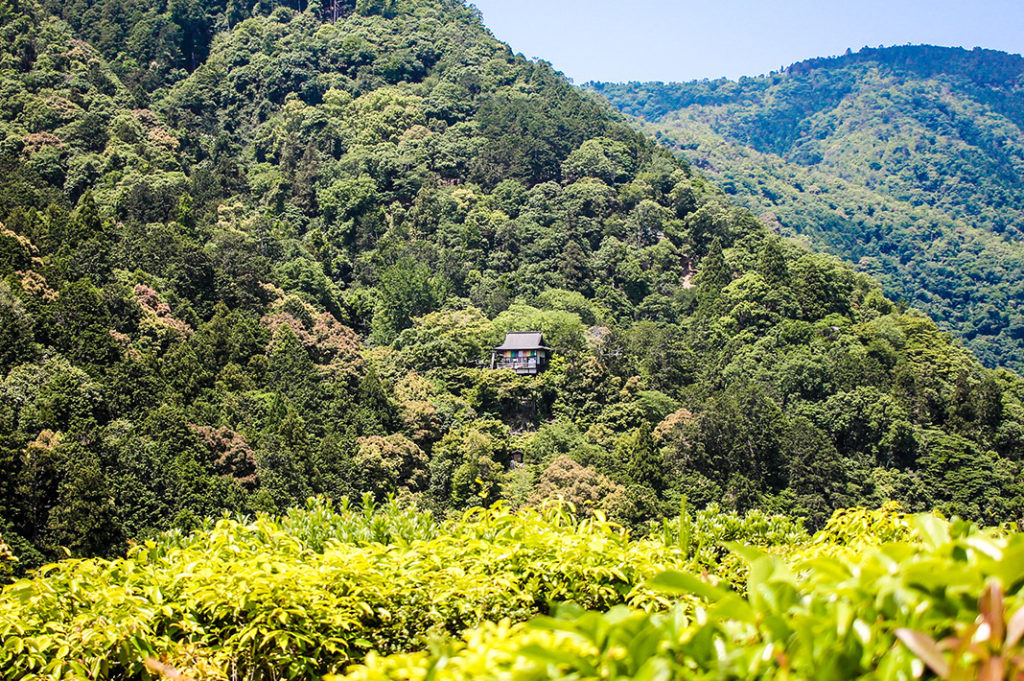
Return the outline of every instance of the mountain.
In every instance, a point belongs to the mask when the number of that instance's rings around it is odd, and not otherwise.
[[[490,36],[476,11],[456,0],[365,0],[324,4],[171,4],[165,12],[115,0],[68,5],[6,0],[0,6],[0,222],[0,533],[24,570],[61,555],[117,555],[131,542],[226,513],[280,512],[315,496],[413,499],[443,515],[503,499],[515,507],[562,495],[584,516],[598,509],[636,529],[679,508],[683,495],[699,507],[786,509],[818,528],[835,508],[897,499],[913,510],[934,507],[992,523],[1021,515],[1020,462],[1024,455],[1024,382],[1011,372],[988,370],[920,313],[898,309],[870,277],[776,237],[748,212],[543,62],[529,62]],[[547,370],[532,377],[488,369],[490,353],[508,331],[540,331],[556,355]]]
[[[704,172],[730,196],[784,234],[841,257],[881,280],[886,294],[923,310],[944,328],[956,334],[988,365],[1024,370],[1024,57],[990,50],[907,46],[864,50],[839,57],[805,61],[764,77],[682,83],[591,84],[618,108],[649,123],[651,131]]]

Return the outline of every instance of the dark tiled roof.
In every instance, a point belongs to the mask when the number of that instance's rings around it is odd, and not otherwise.
[[[515,350],[549,349],[543,345],[542,332],[531,331],[529,332],[511,332],[507,333],[503,344],[495,349],[496,351]]]

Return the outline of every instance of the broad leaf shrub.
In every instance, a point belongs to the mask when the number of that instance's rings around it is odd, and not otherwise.
[[[996,582],[990,582],[978,602],[979,615],[972,625],[957,627],[957,634],[937,642],[925,633],[901,628],[896,630],[897,637],[912,651],[941,679],[997,679],[1001,678],[1018,679],[1024,678],[1024,606],[1012,612],[1008,609],[1001,586]]]
[[[914,516],[901,511],[899,504],[889,502],[880,509],[875,510],[860,508],[843,509],[835,511],[824,527],[814,535],[814,544],[820,547],[851,545],[857,547],[867,544],[880,544],[890,542],[912,540],[918,530],[913,523]]]
[[[654,535],[667,546],[677,546],[700,565],[709,569],[718,565],[729,553],[727,543],[737,541],[767,547],[786,547],[805,544],[809,539],[800,519],[794,519],[754,509],[742,516],[723,511],[718,504],[712,504],[690,516],[685,496],[678,516],[661,520]],[[861,509],[852,509],[843,513],[857,512]]]
[[[652,579],[648,586],[684,599],[670,610],[651,613],[616,605],[604,614],[570,609],[556,617],[542,617],[525,624],[491,623],[467,633],[461,642],[435,646],[431,651],[389,656],[372,655],[348,673],[344,681],[502,679],[508,678],[603,679],[874,679],[899,680],[919,678],[929,670],[944,678],[1019,678],[1024,597],[1024,535],[1001,528],[984,530],[959,520],[946,521],[934,515],[908,516],[890,510],[840,512],[811,545],[795,548],[787,558],[736,543],[730,548],[750,565],[744,594],[688,572],[670,570]],[[906,534],[895,541],[877,541],[879,535]],[[703,600],[695,610],[689,603],[694,594]]]
[[[16,557],[8,545],[4,541],[0,535],[0,584],[9,579],[13,571],[12,566],[16,561]]]
[[[384,655],[415,650],[489,621],[520,622],[551,611],[552,602],[571,602],[595,611],[626,604],[640,612],[664,609],[680,599],[643,587],[647,579],[668,569],[714,572],[721,583],[737,583],[741,574],[718,573],[708,561],[712,544],[726,538],[765,546],[808,541],[798,521],[752,513],[746,518],[711,510],[666,523],[666,530],[638,540],[599,514],[582,521],[567,507],[511,511],[503,505],[469,511],[460,520],[438,524],[431,515],[394,505],[333,508],[320,498],[281,517],[260,516],[248,523],[226,517],[189,536],[171,533],[138,546],[124,559],[69,560],[43,567],[31,578],[14,583],[0,594],[0,679],[96,679],[145,678],[144,661],[150,657],[199,679],[309,679],[343,670],[372,650]],[[681,598],[695,607],[697,596]]]

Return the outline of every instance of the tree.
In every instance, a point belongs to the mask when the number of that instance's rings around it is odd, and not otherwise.
[[[809,528],[816,529],[822,527],[834,510],[850,505],[853,501],[849,496],[850,484],[841,456],[827,435],[805,418],[797,417],[789,423],[787,437],[786,475],[788,487],[796,496],[796,509],[799,514],[806,517]]]
[[[410,258],[403,258],[383,271],[377,288],[378,298],[371,326],[371,339],[378,344],[389,344],[398,333],[412,324],[412,319],[425,314],[433,309],[435,302],[434,293],[430,283],[430,273],[425,264],[416,262]]]
[[[637,428],[630,434],[623,437],[617,446],[616,457],[622,461],[623,480],[630,485],[637,485],[649,488],[656,493],[664,489],[666,481],[664,460],[656,449],[651,429],[645,425]]]
[[[588,140],[582,143],[579,148],[572,152],[562,164],[562,179],[567,183],[575,182],[585,177],[597,178],[610,185],[622,182],[630,176],[631,167],[635,162],[625,144],[603,137]]]
[[[805,255],[795,262],[791,270],[793,290],[805,320],[820,319],[831,313],[845,314],[849,309],[852,286],[848,275],[837,270],[836,263],[827,257],[816,255]]]
[[[97,456],[88,447],[75,443],[67,443],[63,455],[65,465],[54,506],[48,516],[45,534],[50,547],[66,547],[78,556],[115,555],[121,552],[124,539],[113,501],[113,496]]]
[[[558,266],[559,273],[563,278],[567,286],[576,291],[587,291],[590,287],[590,261],[583,249],[576,240],[569,240],[562,252]]]
[[[414,443],[399,433],[385,437],[373,436],[359,438],[358,447],[353,460],[353,468],[357,476],[357,488],[362,492],[371,492],[379,502],[400,490],[407,492],[418,492],[425,489],[428,475],[426,454]]]
[[[109,365],[119,357],[120,350],[110,332],[112,325],[99,291],[89,280],[83,279],[66,285],[60,289],[57,301],[49,309],[45,328],[48,340],[65,352],[73,362],[99,367]]]
[[[0,347],[0,376],[6,375],[7,370],[20,363],[31,359],[35,355],[34,335],[33,331],[34,321],[25,309],[20,300],[13,295],[10,289],[4,282],[0,281],[0,338],[4,339]]]
[[[759,256],[758,271],[769,285],[775,287],[784,287],[790,284],[790,275],[788,266],[777,239],[769,236],[766,240]]]
[[[582,466],[567,455],[560,455],[545,468],[528,500],[529,504],[537,506],[547,501],[559,499],[572,504],[580,516],[591,516],[595,510],[601,510],[613,517],[618,516],[625,492],[625,488],[588,466]]]
[[[975,444],[959,436],[934,434],[927,439],[921,463],[924,481],[937,503],[949,513],[971,518],[980,518],[992,523],[995,518],[1006,516],[1008,503],[1016,506],[1014,513],[1020,514],[1020,499],[1008,494],[1013,475],[1007,462],[998,459],[989,452],[980,452]]]
[[[723,254],[720,238],[716,237],[712,241],[706,256],[701,260],[696,280],[698,301],[701,308],[708,311],[731,280],[731,273]]]
[[[487,505],[498,499],[500,477],[508,460],[509,428],[498,421],[481,419],[449,432],[434,448],[430,461],[430,482],[429,493],[433,500],[443,507],[462,508],[475,505]]]
[[[287,326],[281,325],[277,330],[268,352],[267,371],[267,379],[269,384],[283,394],[296,399],[308,398],[310,391],[315,390],[318,370],[295,334]]]

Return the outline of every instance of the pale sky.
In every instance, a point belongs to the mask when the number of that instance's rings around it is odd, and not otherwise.
[[[484,22],[496,37],[527,57],[545,59],[579,84],[592,80],[685,80],[762,74],[807,58],[841,54],[847,49],[920,43],[971,48],[976,46],[1016,53],[1024,52],[1024,0],[861,0],[855,3],[838,0],[631,0],[469,0],[483,12]]]

